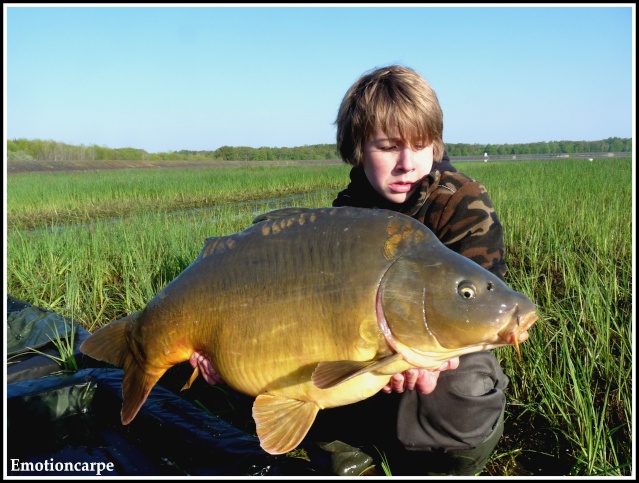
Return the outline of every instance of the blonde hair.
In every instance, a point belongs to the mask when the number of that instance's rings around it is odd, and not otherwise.
[[[443,114],[435,92],[425,79],[417,72],[407,67],[398,65],[391,65],[374,69],[363,75],[348,89],[341,103],[335,123],[337,127],[337,147],[344,162],[357,166],[362,163],[363,153],[363,145],[379,127],[387,136],[393,128],[397,128],[401,140],[413,144],[433,145],[433,156],[435,161],[440,161],[444,155],[443,130]]]

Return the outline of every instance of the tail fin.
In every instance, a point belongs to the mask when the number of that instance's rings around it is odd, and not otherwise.
[[[119,368],[124,368],[126,360],[131,354],[126,335],[126,328],[129,323],[133,323],[139,314],[139,311],[132,314],[112,322],[99,329],[91,335],[81,344],[80,349],[83,353],[97,360],[107,362]]]
[[[107,362],[124,370],[124,374],[122,386],[123,390],[123,404],[121,412],[121,419],[123,424],[129,424],[135,417],[146,400],[151,390],[163,374],[165,370],[157,370],[149,373],[146,362],[141,354],[135,348],[130,345],[127,335],[127,327],[135,322],[140,312],[137,312],[118,320],[114,321],[99,329],[85,340],[80,347],[81,351],[94,359]]]

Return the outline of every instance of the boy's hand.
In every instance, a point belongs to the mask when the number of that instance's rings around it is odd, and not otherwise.
[[[417,390],[423,394],[428,394],[434,391],[440,372],[445,370],[456,369],[459,365],[459,358],[455,357],[441,365],[438,369],[434,370],[420,369],[422,368],[409,369],[401,373],[396,374],[392,376],[388,384],[381,389],[389,395],[392,391],[401,393],[407,390]]]
[[[212,385],[225,383],[224,381],[216,370],[207,356],[203,354],[198,352],[194,352],[191,356],[189,361],[194,370],[197,366],[201,375],[202,375],[206,382]]]

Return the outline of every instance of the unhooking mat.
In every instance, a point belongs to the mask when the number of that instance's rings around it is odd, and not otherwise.
[[[79,325],[57,313],[40,308],[14,298],[8,294],[7,301],[6,335],[7,367],[7,382],[12,382],[45,376],[62,369],[61,364],[55,360],[61,356],[53,341],[61,341],[66,344],[73,343],[73,356],[78,363],[84,358],[78,347],[89,333]]]

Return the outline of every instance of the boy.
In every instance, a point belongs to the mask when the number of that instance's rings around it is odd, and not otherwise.
[[[423,77],[405,66],[392,65],[373,70],[359,78],[347,92],[341,103],[337,118],[337,146],[343,160],[353,166],[348,187],[337,195],[332,206],[351,206],[388,209],[404,213],[424,223],[449,248],[469,258],[503,279],[506,271],[502,229],[487,192],[481,184],[456,171],[445,152],[442,138],[443,116],[436,94]],[[480,473],[502,434],[505,403],[504,390],[509,383],[492,352],[485,351],[461,356],[458,368],[440,373],[414,369],[394,376],[383,391],[400,393],[397,412],[397,436],[405,449],[403,463],[393,467],[408,474],[471,475]],[[452,360],[449,368],[454,369],[457,363]]]

